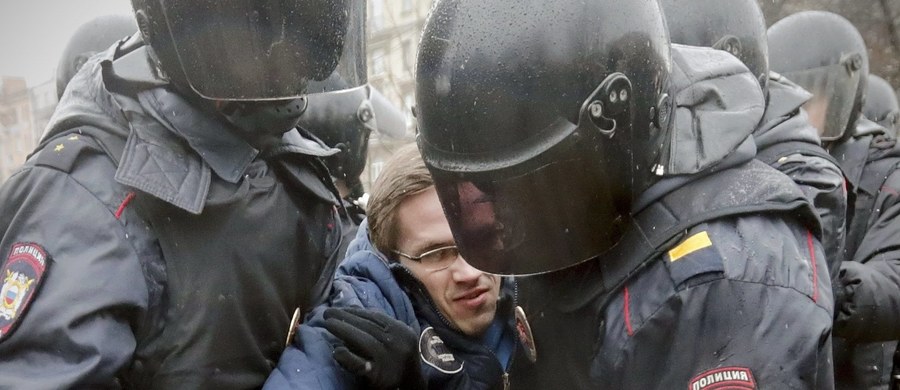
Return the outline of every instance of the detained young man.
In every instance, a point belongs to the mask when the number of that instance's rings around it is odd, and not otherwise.
[[[359,231],[336,275],[329,299],[311,312],[298,329],[265,386],[269,389],[435,388],[446,389],[480,389],[503,388],[508,384],[508,371],[515,356],[534,358],[533,344],[525,317],[517,312],[514,280],[481,272],[470,266],[459,254],[430,176],[415,145],[407,145],[396,152],[374,184],[368,208],[368,219],[361,224]]]

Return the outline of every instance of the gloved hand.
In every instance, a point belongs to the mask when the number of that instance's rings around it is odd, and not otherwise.
[[[426,387],[421,371],[418,355],[418,335],[406,324],[378,311],[356,308],[328,308],[324,313],[326,329],[344,342],[345,346],[337,347],[333,356],[344,368],[358,376],[366,378],[371,387],[382,389],[422,389]]]
[[[846,320],[854,315],[856,311],[856,306],[853,300],[855,291],[861,283],[861,279],[849,271],[852,271],[842,267],[839,271],[838,277],[832,281],[833,285],[834,303],[834,318],[836,323],[835,327],[841,327]]]

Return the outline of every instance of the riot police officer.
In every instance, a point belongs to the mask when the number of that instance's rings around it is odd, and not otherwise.
[[[888,131],[888,134],[896,138],[900,129],[900,104],[898,102],[896,93],[888,82],[882,78],[872,74],[868,76],[867,90],[868,89],[864,107],[864,114],[866,118],[877,123]]]
[[[134,12],[140,33],[91,58],[69,84],[39,148],[0,190],[0,246],[5,304],[0,319],[0,388],[134,387],[139,388],[249,388],[261,386],[280,355],[294,312],[304,313],[320,300],[327,290],[336,265],[340,236],[337,193],[320,158],[336,152],[295,127],[306,105],[304,94],[307,83],[337,73],[352,86],[364,84],[364,3],[338,0],[233,1],[229,2],[133,0]]]
[[[812,207],[790,179],[753,158],[755,150],[751,135],[763,114],[764,100],[757,78],[733,56],[713,49],[671,45],[657,2],[556,1],[551,8],[538,1],[447,0],[437,3],[422,35],[417,66],[418,142],[432,175],[461,255],[478,268],[492,273],[533,275],[519,278],[519,296],[534,336],[536,365],[512,365],[512,388],[705,388],[726,383],[735,387],[831,388],[830,341],[832,308],[830,285]],[[742,131],[720,131],[719,126],[742,127]]]
[[[791,15],[773,24],[768,31],[771,64],[772,68],[808,90],[815,96],[804,106],[830,154],[836,158],[846,175],[851,200],[848,211],[844,261],[840,265],[838,277],[835,281],[835,367],[836,387],[849,389],[885,388],[891,368],[890,357],[900,333],[900,251],[895,244],[900,241],[900,205],[896,196],[900,183],[900,171],[896,170],[900,154],[895,141],[883,128],[861,116],[866,94],[868,67],[868,58],[864,41],[854,26],[841,16],[821,11],[808,11]]]
[[[67,84],[86,61],[93,55],[106,49],[115,42],[136,33],[138,29],[135,20],[131,15],[119,14],[100,16],[90,20],[78,28],[69,40],[60,58],[57,68],[56,81],[57,97],[61,98]]]
[[[323,82],[312,83],[309,88],[308,108],[300,120],[300,126],[308,130],[325,144],[339,150],[336,154],[326,157],[324,161],[340,194],[343,206],[341,210],[343,238],[340,253],[342,257],[350,243],[356,235],[357,228],[365,217],[365,209],[360,198],[364,197],[364,189],[360,177],[367,160],[369,140],[372,132],[376,131],[383,136],[398,138],[407,132],[403,113],[375,88],[368,84],[354,88],[346,89],[346,82],[336,77],[330,77]]]
[[[757,0],[703,0],[689,1],[665,0],[660,2],[664,10],[672,42],[697,46],[705,46],[727,51],[742,61],[758,79],[766,97],[766,109],[762,120],[753,133],[757,149],[757,158],[789,176],[813,203],[823,226],[823,244],[831,277],[835,277],[843,256],[844,227],[847,205],[844,177],[835,159],[822,148],[815,128],[809,124],[806,114],[799,108],[812,97],[808,92],[776,73],[769,71],[765,21]]]

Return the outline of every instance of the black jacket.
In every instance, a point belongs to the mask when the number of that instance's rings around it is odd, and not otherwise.
[[[831,288],[821,246],[816,238],[815,215],[803,196],[787,178],[759,162],[752,162],[691,182],[654,203],[636,217],[636,222],[615,249],[598,259],[560,272],[520,279],[520,299],[531,320],[538,352],[538,364],[524,372],[512,371],[513,388],[634,389],[692,388],[720,368],[732,373],[744,373],[760,388],[831,389],[832,385],[831,337],[832,309]]]
[[[281,353],[294,309],[307,310],[327,291],[333,273],[341,235],[336,210],[338,199],[323,164],[316,158],[329,150],[293,131],[264,143],[250,145],[219,118],[194,107],[149,72],[145,50],[125,42],[92,59],[70,83],[40,147],[0,189],[0,243],[5,269],[39,270],[12,253],[25,242],[43,250],[48,259],[40,280],[30,284],[30,302],[5,321],[7,330],[0,339],[0,388],[52,388],[126,386],[141,388],[248,388],[261,386]],[[8,281],[3,288],[21,290]]]
[[[790,177],[812,202],[822,223],[823,235],[822,243],[824,248],[827,262],[832,279],[836,277],[844,256],[845,224],[847,212],[847,194],[844,175],[836,160],[821,146],[817,131],[808,121],[807,114],[800,108],[812,96],[800,87],[772,71],[768,81],[768,94],[766,110],[762,120],[753,134],[758,151],[756,158],[775,168]]]
[[[816,214],[806,197],[788,177],[754,159],[756,150],[751,135],[763,115],[764,101],[757,80],[733,57],[711,49],[688,59],[683,48],[673,45],[673,57],[676,88],[675,134],[682,145],[669,152],[687,174],[665,177],[640,195],[632,208],[632,222],[616,246],[597,258],[565,270],[519,279],[519,297],[531,322],[538,356],[536,364],[523,372],[512,369],[513,388],[620,389],[709,389],[729,384],[736,388],[783,388],[830,389],[833,385],[831,350],[832,305],[831,284],[820,241],[821,233]]]
[[[900,335],[900,197],[897,192],[900,188],[900,148],[895,140],[874,123],[862,118],[852,138],[831,148],[831,152],[841,163],[854,190],[854,201],[849,215],[846,246],[847,260],[841,264],[839,278],[836,282],[835,357],[836,383],[840,389],[886,388],[892,365],[892,355]]]

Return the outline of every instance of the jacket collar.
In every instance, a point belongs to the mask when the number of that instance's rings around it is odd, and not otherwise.
[[[236,135],[220,120],[205,112],[195,108],[185,99],[168,88],[161,87],[138,92],[138,99],[145,112],[172,132],[184,139],[192,150],[221,178],[230,183],[237,183],[259,152],[258,150]]]
[[[338,152],[293,129],[280,139],[273,139],[259,150],[240,137],[219,118],[195,107],[174,91],[167,82],[159,77],[149,63],[146,47],[126,40],[118,47],[106,52],[102,61],[103,84],[121,110],[130,128],[121,156],[114,156],[119,160],[116,181],[140,190],[193,214],[200,214],[204,208],[213,172],[225,182],[238,183],[254,159],[259,157],[272,158],[285,154],[300,154],[314,156],[327,156]]]

